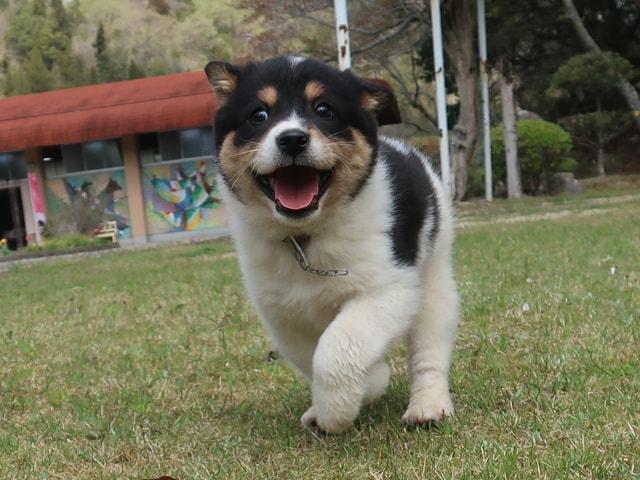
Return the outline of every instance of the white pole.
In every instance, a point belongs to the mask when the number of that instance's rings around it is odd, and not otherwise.
[[[436,85],[436,91],[438,126],[440,134],[440,159],[442,180],[447,194],[450,195],[452,191],[451,180],[451,172],[449,150],[448,130],[446,112],[446,94],[444,72],[443,51],[442,34],[440,12],[440,0],[430,0],[433,37],[434,62],[434,66]]]
[[[487,58],[486,28],[485,17],[485,0],[477,0],[478,41],[479,47],[480,78],[481,88],[481,98],[483,122],[485,186],[485,197],[487,201],[493,201],[491,151],[489,97]]]
[[[338,53],[338,62],[340,71],[341,70],[351,69],[351,59],[349,37],[349,30],[346,0],[334,0],[334,4],[336,21],[336,30]]]

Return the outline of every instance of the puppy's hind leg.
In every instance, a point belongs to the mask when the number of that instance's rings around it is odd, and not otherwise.
[[[448,378],[458,319],[458,297],[449,254],[444,255],[438,251],[430,260],[423,273],[423,279],[425,291],[422,309],[408,336],[409,364],[409,372],[411,379],[410,405],[401,420],[410,425],[425,425],[442,420],[444,416],[453,415],[453,408],[448,383]]]

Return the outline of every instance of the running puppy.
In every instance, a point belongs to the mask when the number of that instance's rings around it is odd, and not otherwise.
[[[205,70],[221,105],[215,117],[216,160],[219,185],[228,212],[247,291],[265,327],[281,354],[305,376],[312,388],[313,404],[302,417],[302,423],[334,434],[349,429],[363,405],[383,395],[391,372],[384,358],[395,341],[408,339],[411,398],[403,420],[409,424],[423,424],[440,420],[454,411],[447,383],[457,323],[457,294],[451,263],[453,232],[450,203],[425,155],[397,140],[378,136],[374,117],[391,95],[386,89],[359,79],[350,72],[340,72],[320,62],[298,57],[281,57],[241,66],[211,61]]]

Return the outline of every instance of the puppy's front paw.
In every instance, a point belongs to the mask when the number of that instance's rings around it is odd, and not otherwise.
[[[301,422],[304,427],[310,429],[314,429],[324,433],[338,434],[343,432],[353,425],[353,420],[341,420],[337,417],[326,412],[318,414],[313,405],[305,412],[301,418]]]
[[[402,421],[409,426],[429,426],[436,425],[445,418],[453,415],[454,410],[450,395],[448,394],[437,397],[428,395],[420,398],[412,398],[408,408],[402,417]]]
[[[310,429],[317,429],[316,415],[313,406],[312,406],[302,415],[301,419],[301,423],[303,427]]]

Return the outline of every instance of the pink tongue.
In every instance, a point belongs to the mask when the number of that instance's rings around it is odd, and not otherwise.
[[[285,167],[276,171],[274,175],[275,198],[284,207],[291,210],[300,210],[308,207],[313,201],[318,194],[319,188],[319,177],[317,173],[313,168],[307,167]]]

